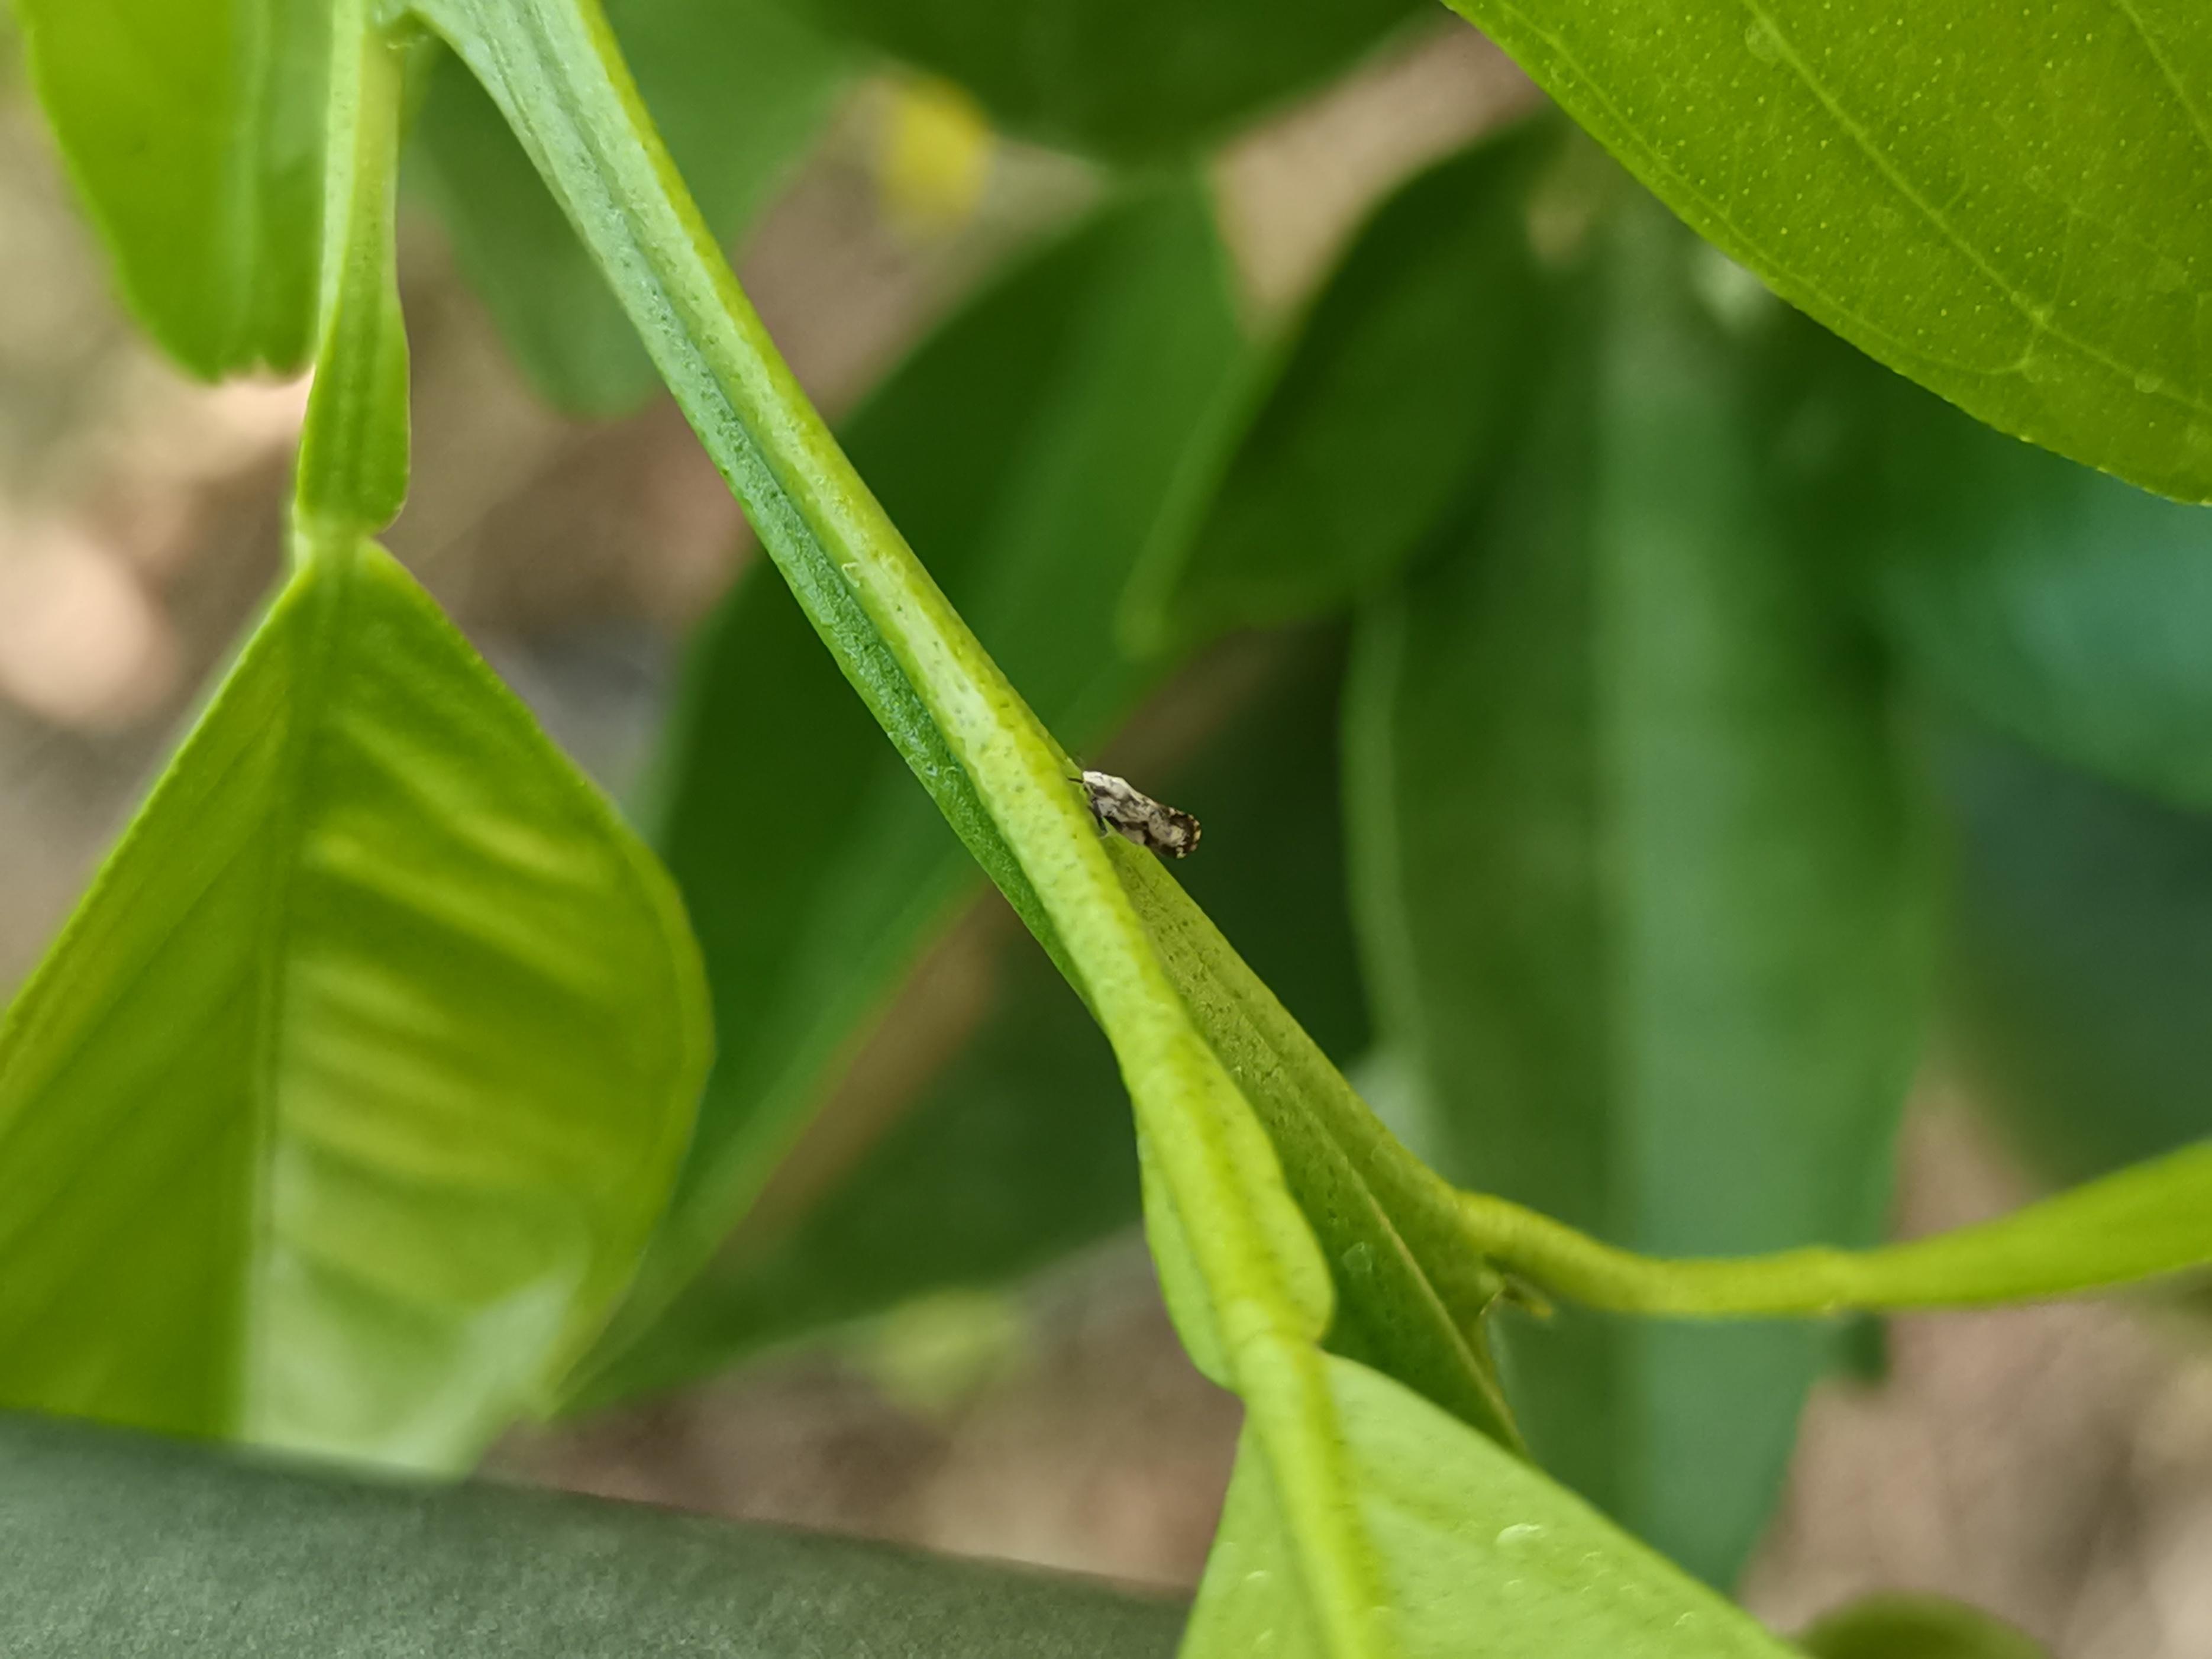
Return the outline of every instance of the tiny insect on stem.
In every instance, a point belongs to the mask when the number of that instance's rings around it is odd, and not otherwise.
[[[1117,775],[1086,769],[1080,777],[1091,812],[1102,828],[1162,856],[1179,859],[1188,856],[1199,844],[1202,828],[1193,816],[1150,798]]]

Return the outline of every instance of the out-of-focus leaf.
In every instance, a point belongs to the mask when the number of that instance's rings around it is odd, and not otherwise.
[[[1853,412],[1875,429],[1872,471],[1844,483],[1874,501],[1878,590],[1885,619],[1913,666],[1951,701],[2051,754],[2182,805],[2212,811],[2212,510],[2171,502],[1988,429],[1934,398],[1863,363]]]
[[[1622,203],[1601,233],[1524,441],[1494,495],[1365,620],[1348,731],[1356,888],[1383,1028],[1417,1058],[1442,1119],[1443,1172],[1632,1249],[1692,1255],[1870,1240],[1884,1217],[1891,1137],[1917,1046],[1926,908],[1917,838],[1874,664],[1842,617],[1818,524],[1794,513],[1775,479],[1745,352],[1695,296],[1702,248],[1642,200]],[[1804,1327],[1677,1328],[1566,1313],[1510,1328],[1507,1380],[1539,1456],[1635,1530],[1715,1583],[1731,1578],[1765,1519],[1793,1441],[1799,1402],[1824,1360],[1824,1334]]]
[[[7,1593],[0,1595],[0,1650],[40,1659],[112,1659],[123,1654],[215,1659],[250,1653],[365,1659],[444,1653],[483,1659],[632,1659],[641,1654],[696,1654],[723,1659],[814,1659],[823,1654],[892,1654],[915,1659],[1169,1659],[1184,1613],[1173,1604],[1136,1601],[1093,1585],[831,1538],[675,1515],[659,1509],[497,1487],[368,1484],[33,1418],[0,1418],[0,1557],[8,1562]]]
[[[933,1291],[996,1285],[1135,1221],[1139,1194],[1128,1099],[1095,1024],[1048,960],[1024,939],[993,951],[988,1008],[971,1041],[847,1170],[808,1195],[798,1217],[766,1230],[745,1225],[610,1377],[608,1389],[580,1405],[704,1374],[753,1352]],[[1335,811],[1335,709],[1342,650],[1334,639],[1307,641],[1243,693],[1245,706],[1192,757],[1146,782],[1200,813],[1209,855],[1186,866],[1191,888],[1332,1056],[1357,1055],[1367,1044],[1366,1017],[1345,901],[1342,835]],[[916,972],[925,978],[973,973],[963,953],[951,963],[925,955]],[[1282,811],[1281,781],[1292,775],[1306,781],[1309,811]],[[874,1096],[845,1106],[865,1119],[886,1110]]]
[[[1180,640],[1319,614],[1385,580],[1431,532],[1448,506],[1477,489],[1507,439],[1509,417],[1524,403],[1547,333],[1543,276],[1529,241],[1530,184],[1560,150],[1559,125],[1547,120],[1476,147],[1414,179],[1377,211],[1292,336],[1255,377],[1245,419],[1224,431],[1225,454],[1194,477],[1192,506],[1199,525],[1163,538],[1133,590],[1126,626],[1136,640]]]
[[[541,394],[566,411],[587,416],[618,415],[645,401],[659,382],[635,331],[494,105],[462,64],[443,58],[430,67],[411,160],[443,219],[457,261]],[[611,0],[606,9],[647,104],[710,227],[726,244],[739,238],[824,125],[851,69],[851,58],[776,0]]]
[[[2212,498],[2212,356],[2204,352],[2203,313],[2212,294],[2212,216],[2175,208],[2212,199],[2212,14],[2192,0],[2051,0],[2031,7],[1987,0],[1902,9],[1884,0],[1447,0],[1499,43],[1583,125],[1696,228],[1824,325],[1988,422],[2177,498]]]
[[[1138,1177],[1128,1105],[1103,1036],[1052,963],[1026,938],[1017,938],[989,965],[988,1009],[975,1036],[888,1131],[794,1222],[766,1235],[744,1226],[634,1347],[574,1406],[587,1408],[710,1374],[757,1352],[940,1290],[994,1287],[1133,1223],[1139,1213]],[[923,974],[939,965],[925,955]]]
[[[1785,1659],[1790,1650],[1747,1614],[1624,1534],[1585,1504],[1499,1446],[1387,1379],[1347,1360],[1332,1358],[1328,1366],[1361,1506],[1398,1628],[1391,1654],[1577,1659]],[[1266,1457],[1249,1438],[1240,1451],[1225,1513],[1183,1649],[1187,1659],[1322,1659],[1330,1650],[1317,1641],[1289,1591],[1290,1569]]]
[[[76,184],[106,240],[126,299],[147,330],[189,370],[208,379],[258,368],[293,370],[306,358],[316,307],[327,0],[17,0],[36,87]]]
[[[1214,234],[1197,187],[1183,184],[1125,201],[999,284],[932,339],[852,422],[848,441],[946,587],[960,598],[1030,699],[1078,734],[1100,735],[1138,696],[1152,671],[1115,648],[1111,623],[1131,566],[1159,517],[1189,434],[1209,413],[1243,351]],[[839,678],[773,570],[760,569],[703,640],[666,765],[661,836],[710,964],[721,1047],[692,1154],[635,1298],[600,1355],[614,1363],[702,1267],[819,1103],[835,1061],[915,954],[975,890],[976,870]],[[584,1382],[592,1397],[623,1385],[612,1376]]]
[[[1954,721],[1941,729],[1936,768],[1954,841],[1948,1000],[1960,1059],[2031,1152],[2053,1175],[2070,1180],[2098,1174],[2212,1134],[2212,1025],[2203,1016],[2212,989],[2212,817],[2185,811],[2081,773],[1975,726]]]
[[[318,549],[266,618],[52,952],[0,1024],[0,1156],[9,1192],[0,1214],[0,1404],[422,1465],[463,1464],[516,1413],[539,1403],[628,1280],[684,1146],[708,1044],[702,981],[675,896],[653,860],[418,589],[380,550],[366,543]]]
[[[1050,141],[1124,160],[1161,157],[1184,152],[1289,94],[1324,80],[1424,10],[1414,0],[1213,0],[1197,7],[1170,0],[1030,0],[1012,13],[997,0],[784,0],[830,28],[964,85],[1006,125]]]
[[[2014,1627],[1970,1607],[1932,1596],[1884,1595],[1870,1597],[1821,1620],[1799,1637],[1799,1644],[1814,1659],[2048,1659],[2046,1650]]]

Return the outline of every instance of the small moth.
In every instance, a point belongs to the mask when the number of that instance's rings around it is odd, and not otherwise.
[[[1119,776],[1096,770],[1085,770],[1079,780],[1087,794],[1089,808],[1102,828],[1163,856],[1181,859],[1194,851],[1200,840],[1201,826],[1193,816],[1151,799]]]

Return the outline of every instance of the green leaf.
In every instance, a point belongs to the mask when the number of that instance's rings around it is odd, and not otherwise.
[[[1870,1597],[1820,1620],[1798,1638],[1812,1659],[2048,1659],[2047,1650],[2017,1629],[1974,1608],[1933,1596],[1891,1595]]]
[[[659,381],[624,313],[490,100],[463,65],[443,58],[430,69],[410,161],[442,217],[459,265],[486,303],[508,345],[542,395],[567,412],[605,417],[643,404]],[[653,113],[710,227],[726,246],[739,239],[822,130],[850,75],[851,59],[775,0],[616,0],[608,10]]]
[[[1587,1505],[1496,1444],[1384,1378],[1346,1360],[1328,1365],[1367,1528],[1377,1546],[1390,1606],[1403,1620],[1401,1648],[1409,1659],[1784,1659],[1790,1650],[1747,1614],[1621,1533]],[[1272,1659],[1318,1659],[1328,1650],[1314,1641],[1285,1588],[1285,1553],[1265,1460],[1248,1438],[1240,1453],[1222,1526],[1183,1649],[1188,1659],[1266,1654]]]
[[[1509,436],[1507,422],[1523,401],[1547,333],[1543,276],[1528,240],[1531,180],[1559,151],[1558,125],[1541,121],[1447,161],[1408,183],[1375,215],[1300,324],[1254,380],[1243,421],[1224,424],[1224,453],[1194,477],[1198,526],[1161,538],[1131,595],[1126,629],[1146,642],[1177,641],[1322,614],[1388,580],[1431,532],[1447,507],[1477,488]]]
[[[1687,5],[1661,0],[1447,0],[1504,46],[1565,109],[1698,230],[1821,323],[1984,421],[2162,493],[2194,501],[2212,496],[2212,360],[2203,351],[2203,312],[2212,290],[2212,218],[2176,206],[2212,199],[2212,15],[2192,0],[2055,0],[2026,8],[2007,0],[1963,0],[1914,8],[1808,0]]]
[[[145,328],[189,370],[208,379],[260,368],[291,372],[306,358],[315,312],[327,4],[319,0],[17,0],[34,82],[75,182],[106,240],[126,298]]]
[[[2096,1176],[2212,1133],[2212,1032],[2203,1015],[2212,990],[2212,817],[2178,809],[2064,766],[1967,722],[1943,722],[1934,746],[1954,848],[1947,1006],[1959,1057],[1970,1078],[2044,1169],[2063,1180]]]
[[[2187,807],[2212,811],[2212,656],[2203,647],[2212,630],[2212,511],[2170,502],[1993,432],[1863,363],[1852,412],[1879,434],[1873,470],[1842,484],[1873,493],[1878,590],[1885,620],[1911,665],[1949,700],[2054,756]]]
[[[1417,1061],[1439,1121],[1443,1173],[1633,1249],[1695,1255],[1873,1240],[1884,1217],[1891,1138],[1918,1046],[1927,904],[1920,844],[1880,684],[1838,604],[1819,522],[1793,511],[1770,465],[1756,387],[1739,343],[1697,298],[1705,251],[1645,202],[1624,203],[1604,228],[1520,449],[1494,495],[1364,621],[1348,732],[1355,875],[1384,1028]],[[1731,1578],[1765,1522],[1793,1443],[1799,1401],[1826,1360],[1823,1333],[1807,1328],[1680,1328],[1564,1315],[1509,1328],[1508,1381],[1540,1457],[1632,1528],[1717,1583]]]
[[[1153,952],[1206,1046],[1237,1082],[1247,1109],[1265,1128],[1286,1183],[1330,1265],[1337,1292],[1328,1344],[1402,1381],[1463,1421],[1510,1445],[1519,1443],[1485,1345],[1480,1322],[1503,1287],[1479,1254],[1469,1251],[1461,1198],[1401,1147],[1212,920],[1156,859],[1117,842],[1108,848]],[[1173,1303],[1179,1243],[1160,1236],[1148,1200],[1156,1253]]]
[[[1026,134],[1122,160],[1153,159],[1184,153],[1279,100],[1328,77],[1422,11],[1416,0],[1213,0],[1198,8],[1172,0],[1028,0],[1013,21],[999,0],[786,0],[830,28],[963,85],[1003,123]]]
[[[431,1467],[463,1464],[518,1412],[538,1404],[627,1281],[684,1146],[708,1040],[698,966],[672,890],[650,859],[412,581],[368,543],[319,550],[264,620],[54,949],[0,1025],[0,1150],[12,1197],[0,1220],[0,1404]]]
[[[1073,733],[1095,738],[1125,713],[1156,671],[1115,649],[1110,626],[1132,565],[1162,513],[1188,435],[1208,415],[1243,349],[1204,197],[1193,181],[1127,198],[1005,279],[932,338],[850,424],[851,450],[1032,701]],[[708,956],[721,1045],[694,1147],[636,1295],[600,1357],[615,1363],[707,1261],[817,1109],[846,1045],[927,942],[944,930],[977,886],[974,862],[838,681],[838,673],[773,569],[750,576],[702,641],[665,765],[661,838]],[[720,1325],[710,1284],[678,1318]],[[594,1398],[635,1383],[585,1378]],[[641,1376],[663,1363],[641,1354]]]
[[[401,1654],[468,1654],[474,1659],[630,1659],[640,1654],[711,1654],[732,1659],[813,1659],[823,1654],[898,1654],[908,1659],[1168,1659],[1183,1615],[1178,1606],[1134,1600],[1089,1583],[922,1556],[870,1543],[675,1515],[664,1510],[488,1486],[428,1488],[387,1481],[368,1484],[36,1419],[0,1418],[0,1556],[9,1562],[9,1594],[0,1597],[0,1650],[47,1659],[109,1659],[124,1653],[204,1659],[258,1652],[381,1659]]]
[[[965,1047],[849,1167],[814,1176],[804,1150],[781,1169],[781,1182],[669,1310],[609,1370],[595,1374],[572,1407],[588,1409],[705,1376],[758,1352],[939,1291],[997,1287],[1135,1222],[1139,1213],[1138,1174],[1127,1099],[1103,1036],[1048,959],[1024,938],[1010,940],[988,965],[984,1020]],[[921,974],[952,971],[935,957],[922,957]]]

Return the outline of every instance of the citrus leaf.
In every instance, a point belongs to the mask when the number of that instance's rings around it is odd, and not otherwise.
[[[1955,850],[1946,1005],[1959,1058],[1976,1089],[2044,1170],[2062,1181],[2082,1180],[2212,1134],[2212,1035],[2201,1014],[2212,989],[2212,817],[2184,811],[2063,764],[1968,720],[1939,720],[1932,746]]]
[[[1790,1650],[1753,1620],[1498,1445],[1386,1378],[1345,1359],[1328,1362],[1364,1516],[1381,1553],[1382,1581],[1403,1624],[1401,1652],[1410,1659],[1785,1659]],[[1289,1590],[1279,1520],[1264,1459],[1249,1440],[1240,1451],[1222,1527],[1182,1650],[1187,1659],[1265,1654],[1272,1659],[1318,1659],[1328,1650],[1315,1643]]]
[[[576,239],[495,107],[462,65],[443,58],[430,67],[410,161],[441,216],[459,266],[486,304],[510,349],[543,397],[570,414],[618,416],[642,404],[659,385],[651,362],[594,262]],[[617,0],[608,9],[650,107],[710,227],[726,245],[738,240],[825,125],[850,76],[849,58],[773,0]]]
[[[1982,427],[1934,398],[1863,362],[1843,409],[1875,434],[1876,448],[1839,488],[1860,492],[1868,514],[1881,615],[1911,667],[1947,700],[2058,758],[2188,808],[2212,811],[2212,666],[2201,644],[2212,629],[2212,510],[2169,501]]]
[[[405,486],[407,368],[390,235],[401,82],[397,44],[368,18],[368,0],[331,9],[325,283],[295,518],[295,573],[53,949],[0,1023],[0,1137],[23,1200],[0,1229],[0,1403],[428,1467],[464,1464],[518,1412],[539,1405],[626,1283],[687,1135],[708,1039],[696,955],[669,887],[647,855],[410,580],[364,533],[394,511]]]
[[[327,4],[315,0],[18,0],[34,82],[77,188],[106,240],[126,299],[149,331],[190,371],[209,379],[259,368],[295,370],[307,355],[316,307]]]
[[[1127,1597],[1090,1583],[927,1557],[864,1542],[677,1515],[654,1508],[486,1486],[424,1487],[386,1480],[374,1484],[33,1418],[0,1418],[0,1552],[9,1562],[9,1595],[0,1598],[0,1649],[47,1659],[109,1659],[120,1653],[160,1653],[167,1659],[224,1659],[240,1653],[313,1654],[332,1659],[395,1659],[399,1654],[465,1653],[481,1659],[625,1659],[641,1653],[713,1654],[720,1659],[814,1659],[823,1653],[898,1654],[908,1659],[1168,1659],[1183,1609]]]
[[[1421,11],[1415,0],[1218,0],[1197,8],[1164,0],[1030,0],[1015,20],[994,0],[785,0],[829,28],[963,85],[1007,126],[1047,140],[1126,161],[1176,156],[1294,92],[1323,80]]]
[[[1194,471],[1193,527],[1180,524],[1153,549],[1130,596],[1124,625],[1130,637],[1150,643],[1206,637],[1232,628],[1278,623],[1324,613],[1386,580],[1429,534],[1447,507],[1478,488],[1525,395],[1545,335],[1545,283],[1529,240],[1530,184],[1560,149],[1557,124],[1541,121],[1444,161],[1407,184],[1376,210],[1307,313],[1254,376],[1241,420],[1222,423],[1219,459]]]
[[[708,1041],[698,966],[672,891],[644,850],[389,556],[368,544],[319,551],[288,586],[0,1030],[0,1134],[14,1196],[0,1225],[0,1403],[430,1467],[463,1464],[518,1412],[538,1403],[628,1280],[686,1137]]]
[[[1918,1046],[1930,903],[1916,822],[1881,685],[1840,608],[1817,530],[1775,486],[1746,354],[1693,286],[1705,251],[1645,200],[1621,202],[1601,231],[1525,436],[1498,489],[1365,620],[1348,736],[1358,897],[1386,1028],[1418,1062],[1443,1135],[1443,1172],[1628,1247],[1678,1255],[1874,1240],[1884,1218],[1890,1143]],[[1698,1331],[1567,1313],[1507,1328],[1512,1391],[1540,1458],[1640,1534],[1717,1583],[1732,1578],[1778,1494],[1802,1396],[1826,1362],[1822,1332],[1785,1326]]]
[[[1875,0],[1447,0],[1504,46],[1563,106],[1694,228],[1822,324],[1984,421],[2170,496],[2212,498],[2212,361],[2203,350],[2202,313],[2212,289],[2212,219],[2174,206],[2212,198],[2212,15],[2190,0],[2058,0],[2024,9],[2006,0],[1964,0],[1905,11]]]

